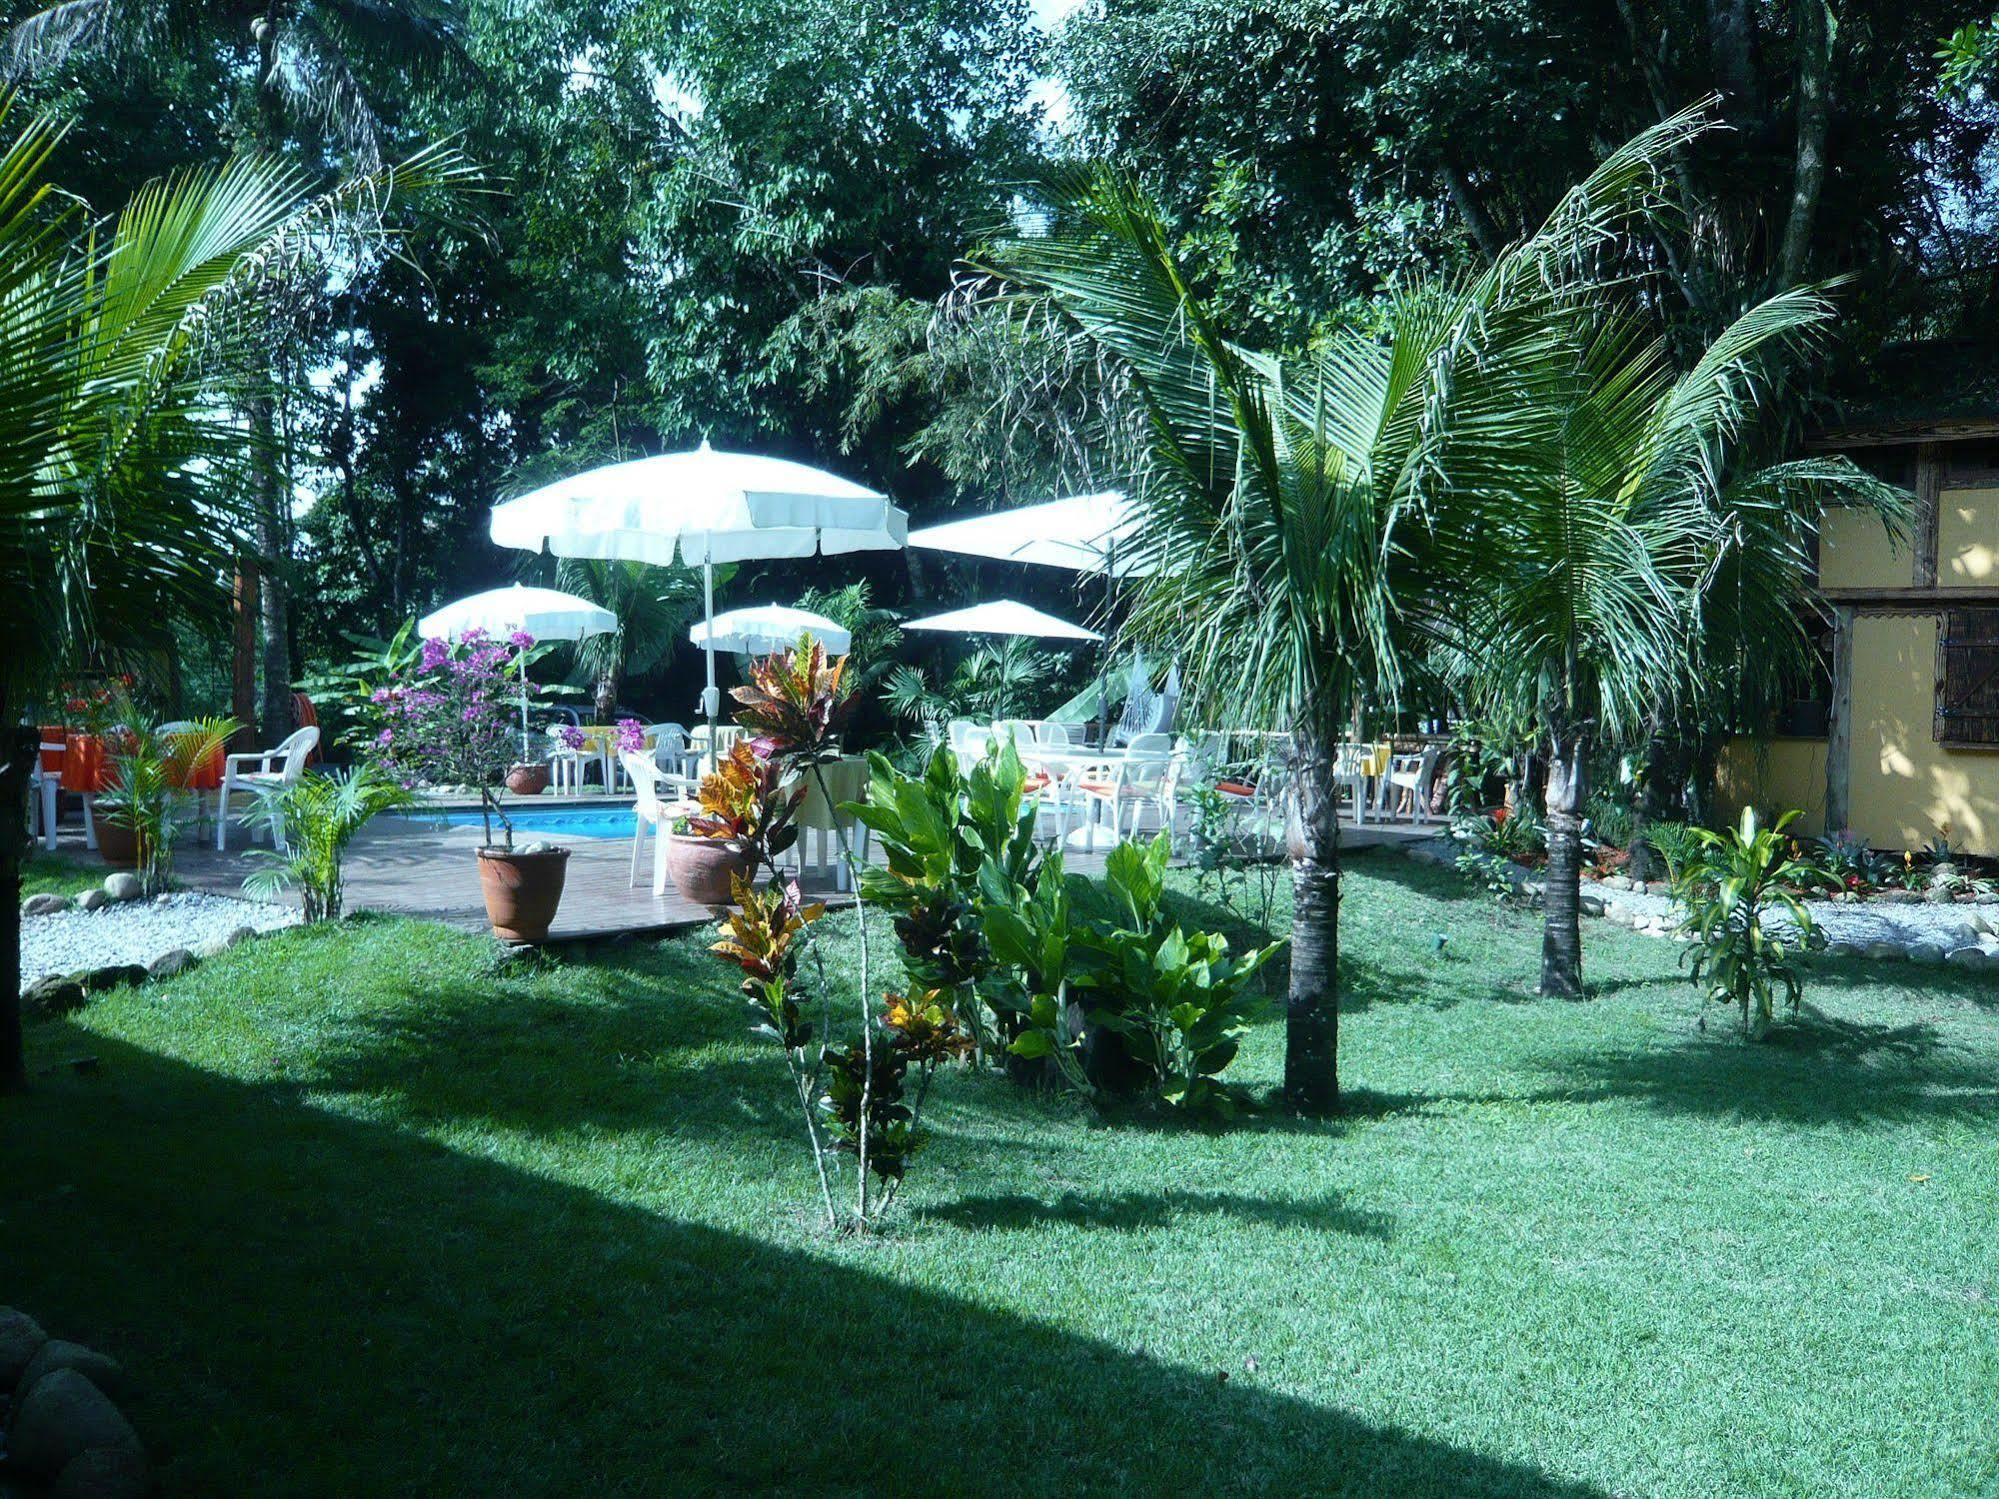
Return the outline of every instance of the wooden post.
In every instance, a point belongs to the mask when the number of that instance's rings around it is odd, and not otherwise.
[[[1936,587],[1938,575],[1939,526],[1942,467],[1938,446],[1935,442],[1923,442],[1916,446],[1914,495],[1916,500],[1912,531],[1914,555],[1912,585],[1921,588]]]
[[[1853,638],[1856,613],[1851,605],[1834,607],[1831,667],[1831,710],[1827,748],[1825,822],[1828,836],[1847,828],[1850,816],[1851,762],[1853,705],[1852,698]]]
[[[260,601],[259,576],[256,562],[247,556],[237,560],[232,603],[231,660],[231,713],[241,725],[231,744],[233,750],[244,751],[257,745],[256,647]]]

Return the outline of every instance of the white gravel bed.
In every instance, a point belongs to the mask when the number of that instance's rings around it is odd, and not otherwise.
[[[1829,942],[1847,942],[1863,948],[1871,943],[1932,944],[1948,949],[1979,943],[1989,950],[1999,945],[1991,935],[1980,935],[1973,923],[1973,911],[1990,916],[1999,915],[1999,906],[1936,905],[1925,903],[1842,903],[1823,900],[1806,900],[1803,906]],[[1584,892],[1651,918],[1675,913],[1676,903],[1668,896],[1619,890],[1585,880]]]
[[[92,912],[70,907],[56,913],[22,918],[22,980],[25,985],[45,976],[125,964],[147,964],[169,951],[223,939],[244,925],[262,932],[297,924],[299,914],[287,908],[199,892],[172,892],[164,902],[148,899],[108,904]]]

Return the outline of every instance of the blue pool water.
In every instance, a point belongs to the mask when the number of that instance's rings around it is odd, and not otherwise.
[[[510,819],[516,835],[598,838],[631,838],[635,829],[635,814],[630,806],[596,808],[557,808],[511,812]],[[481,826],[481,813],[476,809],[455,809],[425,815],[425,820],[441,820],[447,827]]]

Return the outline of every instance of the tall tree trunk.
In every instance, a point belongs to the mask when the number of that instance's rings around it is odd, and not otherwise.
[[[1797,28],[1797,139],[1794,186],[1780,254],[1779,277],[1784,288],[1803,281],[1809,262],[1815,216],[1826,168],[1825,150],[1829,126],[1831,58],[1831,20],[1825,0],[1799,0]]]
[[[1753,57],[1754,35],[1749,0],[1708,0],[1707,15],[1710,60],[1717,88],[1722,95],[1725,117],[1737,124],[1753,123],[1760,117],[1761,103]]]
[[[259,556],[262,689],[259,729],[260,742],[267,747],[278,743],[293,730],[288,612],[289,503],[278,444],[273,395],[263,389],[248,402],[253,432],[255,543]]]
[[[593,689],[593,704],[594,722],[601,724],[609,724],[613,722],[621,686],[621,673],[614,667],[597,674]]]
[[[1557,724],[1550,736],[1545,796],[1548,855],[1544,876],[1544,938],[1540,992],[1544,996],[1577,999],[1583,997],[1582,960],[1579,921],[1582,807],[1586,796],[1588,738],[1580,728]]]
[[[21,1008],[21,899],[22,867],[28,842],[25,814],[30,773],[39,751],[40,732],[33,726],[12,724],[12,704],[0,692],[0,723],[6,736],[0,748],[0,836],[0,1094],[23,1091],[26,1084]]]
[[[260,584],[258,567],[253,558],[238,557],[233,590],[231,644],[231,714],[240,725],[230,741],[231,751],[246,752],[259,746],[256,730],[256,643],[260,606]]]
[[[1289,1106],[1302,1114],[1325,1114],[1337,1107],[1338,985],[1337,981],[1340,861],[1337,786],[1333,773],[1333,738],[1300,732],[1296,737],[1297,760],[1294,771],[1296,833],[1289,985],[1287,998],[1284,1091]]]

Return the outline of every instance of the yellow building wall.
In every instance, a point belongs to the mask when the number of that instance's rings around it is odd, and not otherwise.
[[[1906,588],[1912,584],[1913,564],[1908,547],[1895,548],[1881,520],[1873,512],[1853,507],[1829,506],[1821,522],[1819,544],[1820,586],[1828,591],[1852,588]]]
[[[1851,701],[1853,706],[1849,801],[1851,826],[1876,847],[1918,848],[1947,830],[1954,844],[1974,854],[1999,855],[1999,752],[1947,750],[1933,740],[1937,615],[1858,615],[1853,626]]]
[[[1940,499],[1938,523],[1938,583],[1940,587],[1999,585],[1999,489],[1945,490]]]
[[[1771,818],[1794,808],[1803,814],[1791,828],[1801,836],[1821,836],[1825,831],[1827,741],[1822,738],[1784,738],[1760,742],[1740,737],[1725,746],[1717,766],[1717,811],[1733,826],[1745,806],[1754,806]]]

